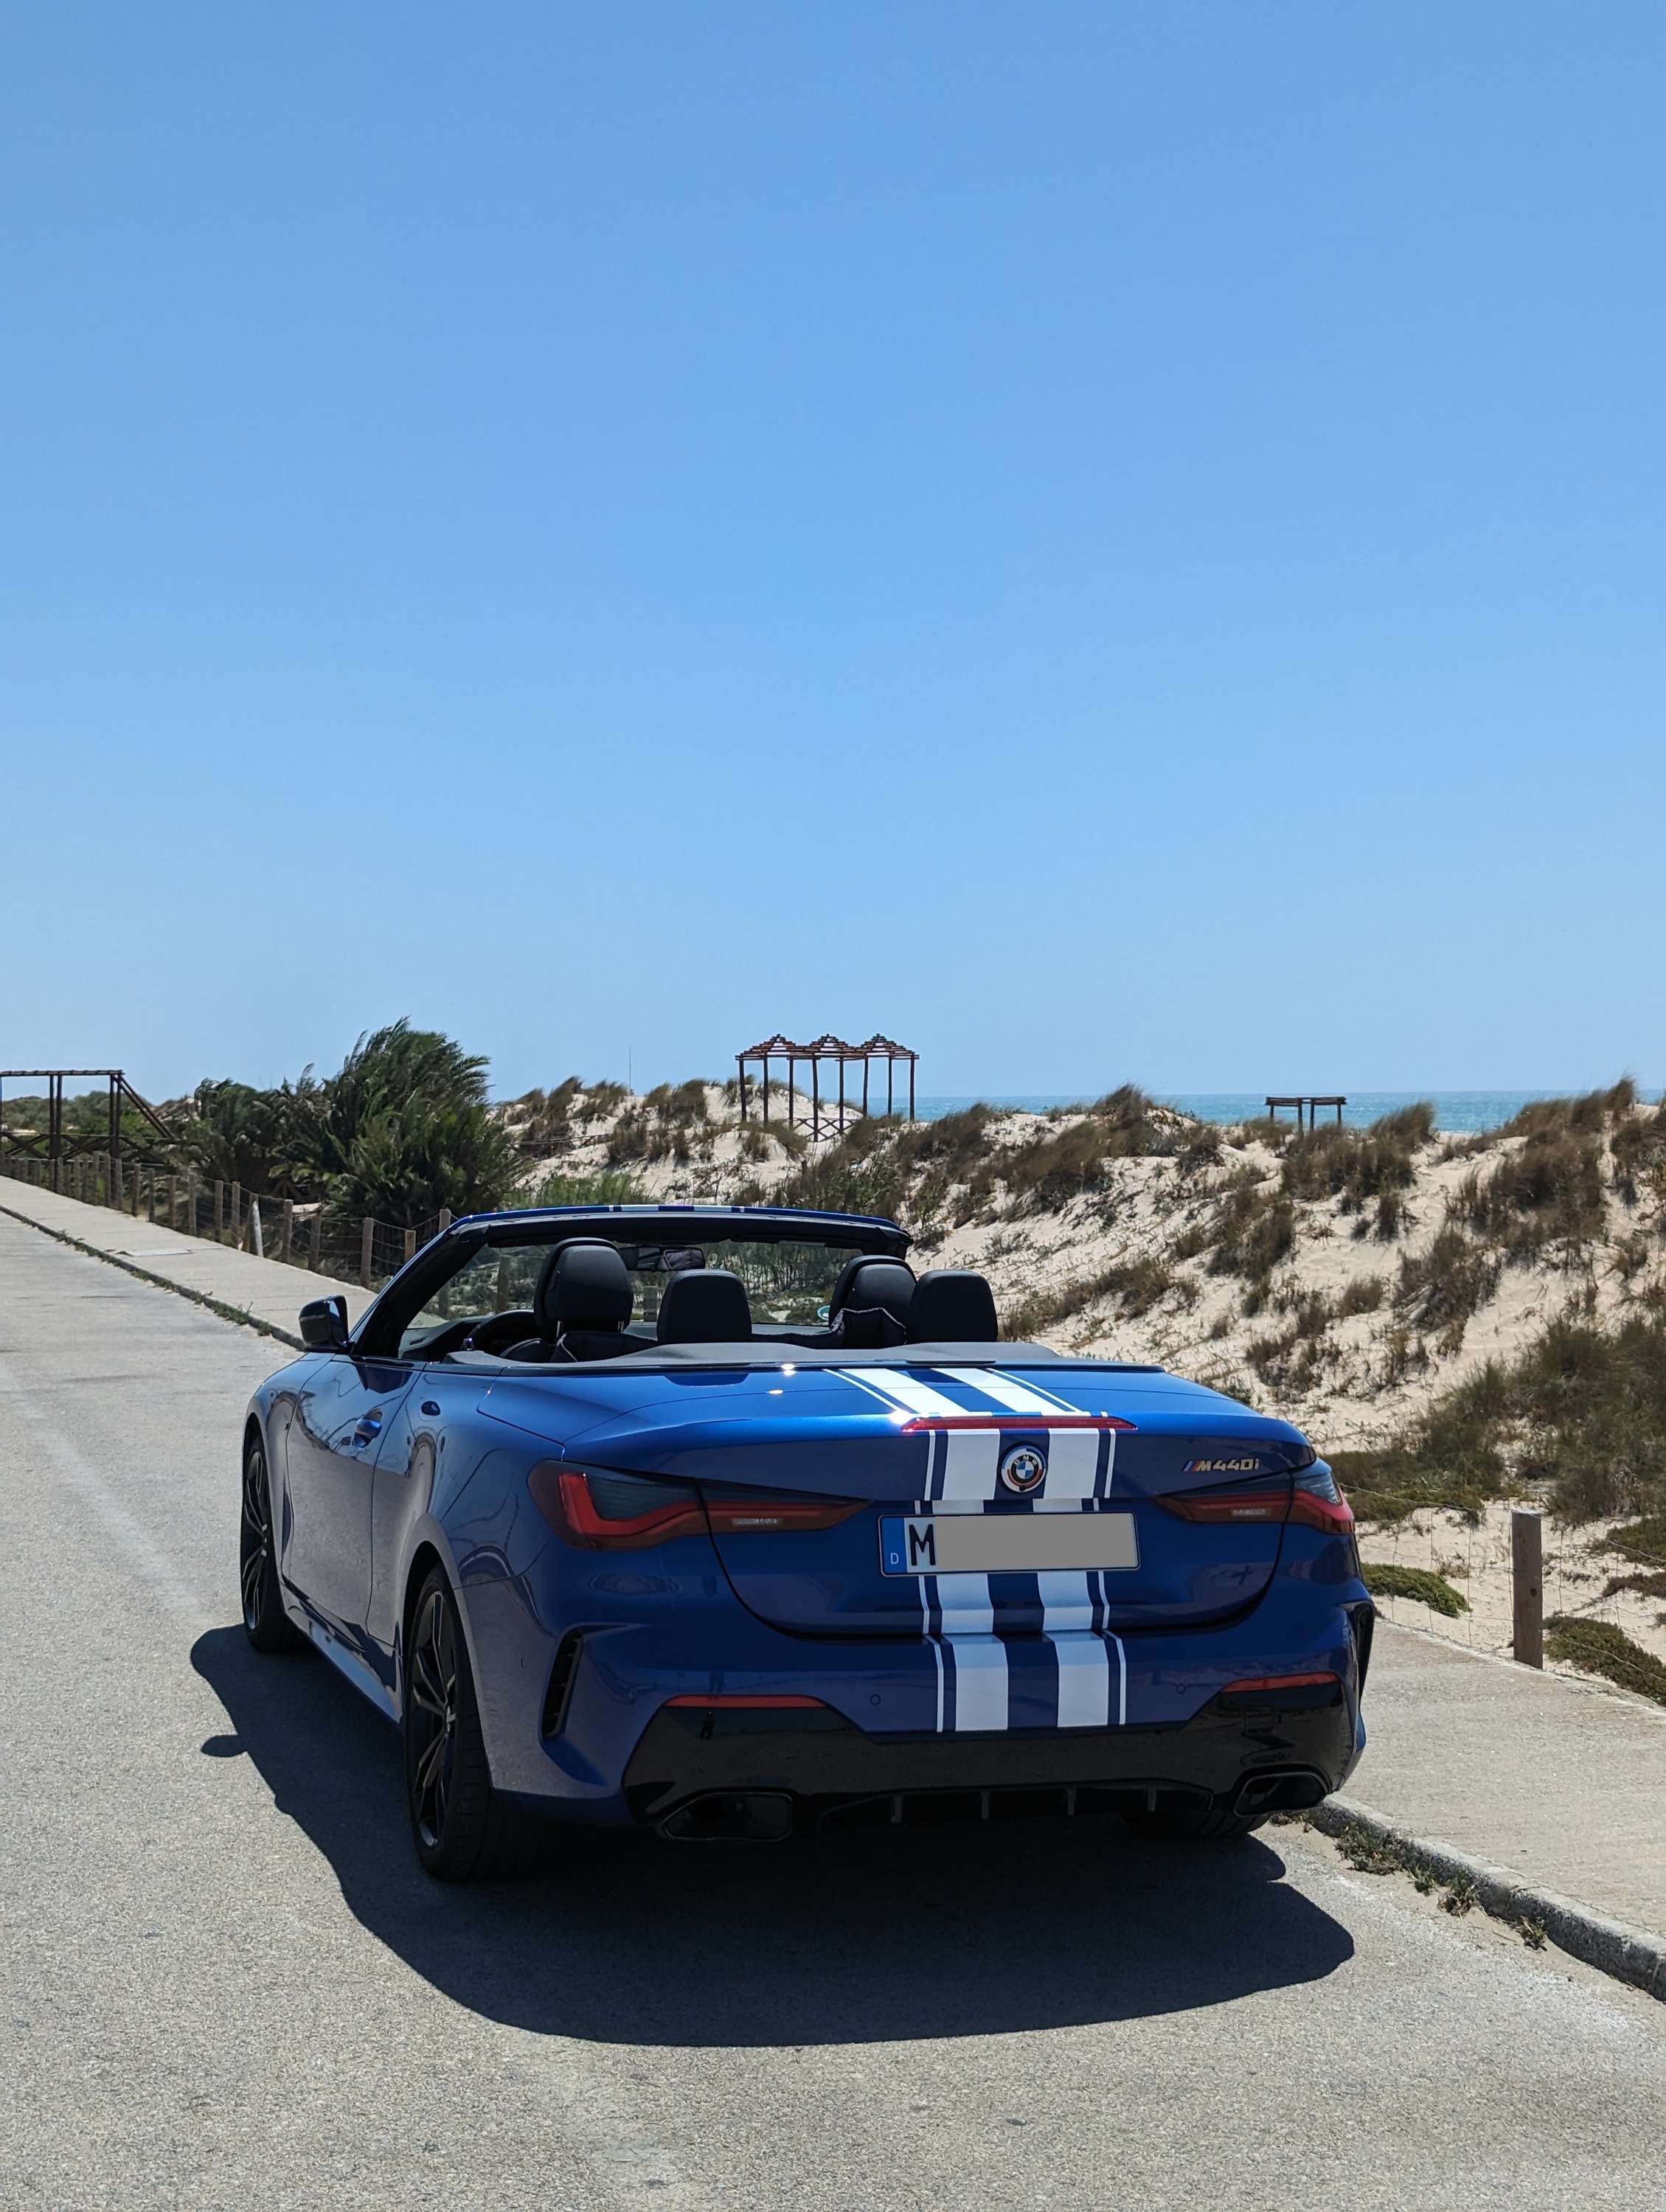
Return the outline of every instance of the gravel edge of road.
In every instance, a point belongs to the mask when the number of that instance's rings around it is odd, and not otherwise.
[[[1363,1831],[1409,1874],[1428,1874],[1444,1885],[1462,1888],[1491,1916],[1519,1927],[1537,1925],[1561,1951],[1666,2003],[1666,1939],[1604,1916],[1560,1893],[1539,1888],[1515,1871],[1436,1840],[1417,1837],[1360,1802],[1335,1795],[1299,1817],[1333,1838],[1350,1831]]]
[[[146,1269],[121,1256],[108,1252],[0,1203],[0,1214],[27,1225],[73,1249],[117,1267],[143,1282],[192,1301],[224,1320],[282,1343],[298,1352],[307,1348],[297,1336],[261,1319],[247,1310]]]

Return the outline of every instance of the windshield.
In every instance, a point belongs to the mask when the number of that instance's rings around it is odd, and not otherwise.
[[[690,1268],[716,1267],[737,1273],[746,1289],[755,1328],[778,1326],[814,1329],[826,1323],[830,1294],[843,1267],[863,1246],[814,1240],[747,1240],[714,1237],[696,1243],[629,1242],[612,1237],[630,1274],[633,1291],[632,1325],[651,1337],[666,1283],[673,1273]],[[406,1324],[401,1341],[402,1350],[415,1351],[434,1333],[458,1322],[513,1312],[531,1312],[538,1280],[552,1247],[548,1237],[538,1242],[492,1245],[478,1249]]]

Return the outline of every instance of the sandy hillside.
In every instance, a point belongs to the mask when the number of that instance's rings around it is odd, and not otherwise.
[[[502,1109],[527,1152],[526,1194],[786,1201],[895,1214],[915,1235],[916,1266],[977,1267],[992,1280],[1008,1334],[1102,1357],[1156,1362],[1298,1423],[1326,1450],[1386,1446],[1456,1382],[1527,1350],[1557,1316],[1572,1314],[1605,1328],[1666,1310],[1666,1117],[1636,1104],[1627,1087],[1543,1113],[1537,1122],[1494,1138],[1444,1140],[1414,1112],[1369,1133],[1215,1128],[1125,1091],[1086,1111],[1036,1115],[979,1109],[935,1124],[856,1123],[844,1139],[781,1127],[779,1093],[770,1129],[739,1121],[733,1085],[692,1083],[635,1097],[610,1085],[532,1096]],[[1499,1650],[1508,1638],[1507,1510],[1492,1506],[1479,1516],[1426,1511],[1366,1534],[1366,1555],[1434,1568],[1469,1599],[1469,1611],[1454,1622],[1402,1598],[1389,1609],[1408,1620]],[[1666,1657],[1666,1611],[1647,1592],[1608,1590],[1614,1562],[1599,1555],[1612,1516],[1557,1531],[1551,1607],[1613,1621]]]

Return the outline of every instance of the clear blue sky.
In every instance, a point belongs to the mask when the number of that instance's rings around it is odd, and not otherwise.
[[[538,4],[9,5],[0,21],[0,1060],[120,1061],[149,1092],[333,1065],[360,1030],[404,1012],[489,1054],[500,1092],[563,1077],[718,1072],[762,1032],[886,1030],[918,1046],[927,1091],[1551,1086],[1662,1073],[1666,678],[1666,14],[1657,5],[974,4],[972,0]]]

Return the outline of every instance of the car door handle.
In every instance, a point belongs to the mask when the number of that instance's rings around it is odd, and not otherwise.
[[[353,1443],[356,1448],[363,1446],[374,1439],[380,1433],[382,1425],[381,1413],[377,1410],[361,1418],[356,1425],[353,1434]]]

